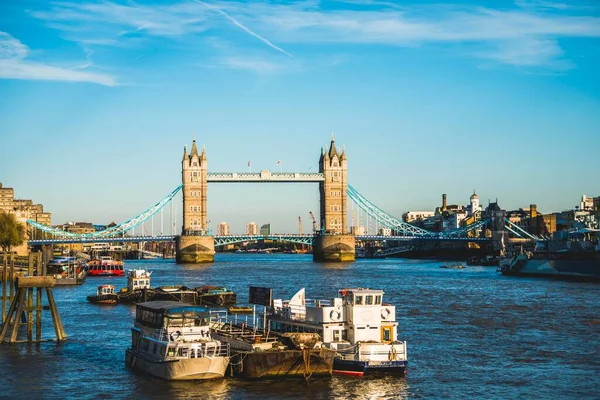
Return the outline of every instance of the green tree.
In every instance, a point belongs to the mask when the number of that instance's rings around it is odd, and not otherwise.
[[[24,226],[17,221],[14,215],[2,212],[0,212],[0,247],[4,253],[10,252],[12,247],[21,245],[25,240],[25,231]]]

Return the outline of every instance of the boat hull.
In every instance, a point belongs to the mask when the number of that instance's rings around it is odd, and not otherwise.
[[[301,378],[331,376],[336,352],[332,350],[323,348],[324,349],[286,350],[273,350],[258,352],[242,352],[238,353],[232,357],[232,367],[234,375],[249,379],[274,378],[293,378],[297,377]]]
[[[126,366],[134,370],[140,371],[165,380],[206,380],[223,378],[231,357],[194,358],[169,361],[160,361],[151,359],[128,348],[125,359]]]
[[[510,265],[504,265],[501,270],[502,274],[508,276],[542,277],[553,278],[588,281],[600,281],[600,260],[588,259],[590,260],[556,260],[534,259],[522,259],[516,261]]]
[[[102,295],[93,295],[87,296],[87,300],[92,303],[99,304],[116,304],[118,301],[118,295],[116,294],[106,294]]]
[[[200,305],[215,306],[221,306],[225,307],[230,306],[236,304],[236,294],[234,293],[203,294],[199,293],[197,298],[196,303]]]
[[[406,373],[407,361],[368,361],[346,360],[336,357],[333,364],[333,373],[337,375],[363,376],[373,374],[384,374],[405,375]]]

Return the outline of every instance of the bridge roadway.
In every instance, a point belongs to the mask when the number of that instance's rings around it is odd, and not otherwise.
[[[44,239],[28,240],[29,245],[34,246],[39,245],[81,243],[110,243],[133,242],[152,242],[175,241],[175,235],[159,235],[155,236],[139,236],[74,238]],[[272,234],[270,235],[240,235],[214,236],[215,242],[215,246],[219,246],[248,241],[268,240],[279,241],[285,241],[294,243],[312,245],[313,234]],[[423,236],[393,236],[371,235],[356,235],[356,241],[409,241],[413,240],[444,241],[488,242],[492,239],[486,238],[454,237],[445,237],[441,235]]]
[[[243,183],[254,182],[277,182],[275,183],[290,182],[298,183],[307,182],[324,182],[324,173],[282,173],[272,172],[268,170],[262,170],[264,171],[254,173],[250,172],[214,173],[207,173],[207,182]]]

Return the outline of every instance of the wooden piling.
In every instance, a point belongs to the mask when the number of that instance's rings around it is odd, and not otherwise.
[[[27,339],[29,342],[33,341],[33,298],[34,288],[32,287],[27,289],[27,305],[26,309],[27,315]],[[33,266],[34,254],[30,252],[28,255],[28,277],[34,276],[33,271]]]
[[[6,313],[6,304],[7,282],[7,272],[8,266],[7,262],[8,260],[6,254],[3,254],[2,259],[2,281],[1,308],[2,306],[1,313],[1,323],[4,324]]]
[[[42,325],[42,293],[43,289],[37,286],[36,291],[36,341],[41,341]],[[36,264],[37,276],[44,276],[44,267],[42,253],[38,252],[36,255]]]
[[[53,321],[57,341],[64,341],[67,337],[59,315],[54,297],[51,289],[54,285],[54,277],[42,275],[44,268],[42,255],[38,253],[29,255],[27,277],[21,273],[14,275],[14,257],[3,257],[2,263],[3,269],[2,273],[3,289],[2,297],[3,303],[2,313],[3,319],[2,327],[0,331],[0,343],[4,342],[11,323],[12,327],[9,343],[16,343],[22,318],[26,315],[27,333],[27,342],[41,341],[42,317],[42,293],[45,288]],[[7,296],[7,283],[10,287],[12,299],[11,298],[8,314],[4,314]],[[7,259],[10,266],[10,277],[5,276],[8,269]],[[34,341],[33,335],[34,325],[36,333]]]
[[[46,292],[48,298],[50,309],[52,315],[57,341],[62,341],[66,340],[66,334],[63,327],[62,322],[59,315],[51,288],[47,287]]]

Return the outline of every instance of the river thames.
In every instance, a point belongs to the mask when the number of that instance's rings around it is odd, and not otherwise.
[[[192,287],[208,284],[225,285],[238,293],[238,304],[247,302],[249,285],[273,287],[275,298],[289,298],[299,289],[305,286],[307,299],[332,298],[341,287],[368,287],[385,290],[384,301],[396,305],[400,339],[408,341],[409,368],[407,377],[357,378],[335,376],[329,379],[312,379],[307,387],[302,381],[247,381],[230,378],[215,381],[169,382],[132,372],[124,367],[124,353],[129,345],[135,307],[126,305],[102,306],[87,303],[86,298],[99,284],[112,283],[118,288],[126,286],[126,278],[89,278],[79,287],[57,287],[53,289],[68,338],[65,343],[0,345],[1,398],[122,398],[307,399],[490,398],[552,398],[556,399],[599,398],[600,374],[600,285],[529,278],[512,278],[498,275],[493,267],[470,266],[464,269],[441,269],[439,261],[392,259],[379,260],[363,259],[347,264],[314,264],[310,255],[264,254],[217,254],[215,264],[196,266],[175,264],[173,260],[126,261],[125,269],[146,268],[152,272],[152,286],[180,284]],[[50,313],[44,311],[44,337],[53,336]]]

